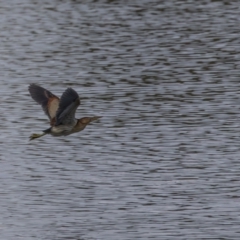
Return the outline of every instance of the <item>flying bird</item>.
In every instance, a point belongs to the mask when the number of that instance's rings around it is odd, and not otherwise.
[[[35,84],[31,84],[28,89],[31,96],[37,103],[41,105],[43,110],[48,117],[50,121],[50,128],[44,130],[42,134],[32,134],[29,139],[32,140],[43,136],[47,134],[54,136],[65,136],[81,131],[91,122],[100,118],[102,116],[85,117],[78,119],[75,118],[75,114],[76,110],[80,104],[80,100],[79,96],[76,91],[71,88],[67,88],[62,95],[60,99],[49,91]]]

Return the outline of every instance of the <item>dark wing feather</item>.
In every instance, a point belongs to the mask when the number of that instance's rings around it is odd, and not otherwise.
[[[49,118],[51,122],[52,123],[55,119],[56,113],[59,106],[59,98],[53,94],[49,91],[35,84],[31,84],[29,87],[29,92],[31,96],[37,103],[41,105],[45,113]]]
[[[58,110],[57,109],[56,117],[56,121],[55,126],[62,124],[65,125],[70,125],[74,124],[75,120],[75,113],[77,108],[80,104],[80,101],[79,96],[72,88],[68,88],[63,94],[61,97]]]

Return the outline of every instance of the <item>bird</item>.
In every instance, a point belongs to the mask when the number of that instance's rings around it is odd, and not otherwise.
[[[41,105],[43,110],[48,117],[50,121],[50,128],[46,129],[40,134],[35,133],[30,136],[29,141],[34,139],[39,138],[47,134],[49,134],[55,137],[58,136],[66,136],[81,131],[91,122],[101,118],[101,116],[85,117],[78,119],[75,118],[75,113],[77,109],[80,104],[80,99],[78,94],[73,88],[68,88],[65,90],[60,98],[44,88],[36,84],[30,84],[28,89],[30,94],[32,98],[36,102]]]

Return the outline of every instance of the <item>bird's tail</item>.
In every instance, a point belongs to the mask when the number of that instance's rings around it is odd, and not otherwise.
[[[38,138],[39,138],[47,134],[48,133],[43,132],[42,134],[32,134],[29,138],[30,141],[35,139]]]

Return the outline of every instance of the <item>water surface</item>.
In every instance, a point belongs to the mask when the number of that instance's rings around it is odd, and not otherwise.
[[[0,175],[0,230],[2,239],[77,239],[81,240],[166,239],[239,239],[240,212],[239,119],[240,60],[239,53],[239,2],[195,1],[162,2],[156,1],[86,1],[82,3],[75,1],[45,1],[13,0],[0,3],[0,59],[1,73],[0,104],[1,108],[0,125],[1,166]],[[66,137],[53,138],[49,135],[29,143],[28,138],[30,134],[48,128],[48,121],[41,109],[30,97],[27,88],[30,83],[37,83],[59,96],[68,87],[73,87],[80,95],[82,104],[77,111],[77,117],[103,115],[102,119],[90,125],[82,132]]]

